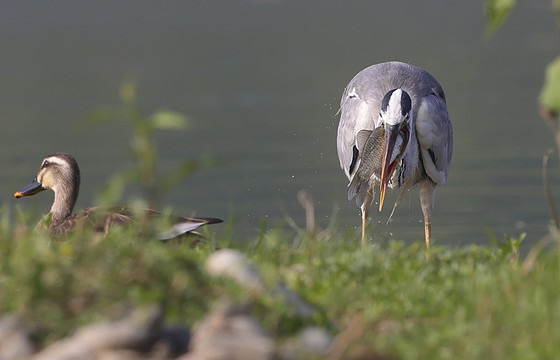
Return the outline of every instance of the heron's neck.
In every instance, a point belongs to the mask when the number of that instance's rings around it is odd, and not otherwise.
[[[67,186],[61,186],[55,189],[53,189],[55,193],[54,201],[50,211],[52,215],[51,226],[57,225],[69,216],[71,215],[77,199],[78,191],[72,184],[66,184]]]
[[[410,139],[407,145],[406,153],[404,159],[406,163],[404,171],[404,182],[411,184],[408,186],[412,186],[417,181],[416,179],[418,175],[423,169],[421,167],[419,143],[417,139],[416,134],[415,124],[413,121],[411,127]]]

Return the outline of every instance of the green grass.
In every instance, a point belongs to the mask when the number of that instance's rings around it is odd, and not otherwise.
[[[50,239],[46,234],[32,232],[22,225],[9,225],[3,220],[0,229],[0,313],[18,313],[45,329],[41,341],[46,344],[70,333],[81,325],[115,316],[131,306],[161,304],[165,306],[166,319],[173,323],[195,324],[220,298],[227,297],[240,304],[251,303],[253,312],[277,341],[292,336],[305,325],[324,326],[336,336],[336,348],[347,354],[381,353],[405,359],[551,359],[560,354],[560,262],[556,234],[552,234],[555,244],[543,250],[536,249],[523,258],[514,252],[519,243],[510,238],[511,252],[506,246],[470,247],[458,249],[435,247],[427,258],[423,243],[408,245],[395,241],[375,245],[362,252],[359,238],[351,234],[338,235],[334,229],[313,239],[282,227],[263,232],[252,241],[235,242],[229,232],[217,235],[224,227],[209,227],[207,236],[223,247],[233,247],[244,253],[262,273],[268,291],[263,294],[249,293],[227,279],[213,279],[204,271],[204,261],[214,250],[211,244],[195,248],[184,244],[164,244],[141,234],[134,228],[112,232],[104,238],[85,232],[62,239]],[[284,283],[317,309],[311,318],[300,317],[271,290],[279,283]]]

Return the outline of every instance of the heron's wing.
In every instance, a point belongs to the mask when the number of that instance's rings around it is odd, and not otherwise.
[[[340,165],[349,179],[351,178],[351,167],[354,171],[358,158],[358,148],[354,149],[356,138],[358,120],[356,116],[359,113],[363,103],[358,97],[348,97],[345,91],[341,104],[340,118],[337,135],[337,148]]]
[[[349,179],[352,179],[352,173],[358,168],[360,155],[359,153],[359,147],[357,143],[357,134],[362,130],[373,130],[375,124],[373,120],[374,118],[371,113],[371,106],[358,95],[351,82],[345,90],[341,103],[340,119],[337,136],[337,147],[340,165]]]
[[[422,98],[416,115],[415,126],[424,168],[429,177],[438,185],[442,185],[446,182],[449,171],[452,154],[453,142],[453,132],[446,105],[443,91],[432,91],[429,95]]]
[[[356,142],[356,136],[362,130],[373,130],[380,125],[379,111],[383,97],[389,91],[396,88],[402,88],[408,91],[413,86],[418,86],[417,83],[425,83],[424,73],[422,69],[398,62],[388,62],[367,67],[354,76],[345,89],[341,100],[340,117],[337,139],[337,143],[340,165],[349,179],[352,180],[352,170],[356,170],[359,164],[360,156]],[[414,92],[410,94],[414,101]]]

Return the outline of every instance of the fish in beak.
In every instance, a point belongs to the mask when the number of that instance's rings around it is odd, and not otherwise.
[[[400,163],[406,149],[409,138],[409,131],[407,123],[392,125],[385,123],[385,149],[382,160],[380,184],[380,192],[379,211],[382,211],[386,190],[389,182],[392,177],[395,170]]]
[[[31,183],[22,189],[18,191],[13,195],[17,198],[19,198],[25,196],[29,196],[34,195],[44,190],[46,190],[42,185],[41,183],[36,180],[38,179],[34,179]]]

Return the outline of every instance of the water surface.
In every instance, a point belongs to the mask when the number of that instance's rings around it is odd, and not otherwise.
[[[434,0],[409,4],[379,1],[167,1],[163,3],[129,0],[112,4],[76,2],[52,3],[7,2],[0,14],[0,120],[3,125],[0,134],[0,187],[4,204],[15,205],[12,193],[33,178],[43,156],[60,150],[74,154],[82,167],[82,191],[77,207],[88,207],[106,180],[114,172],[129,165],[126,152],[129,136],[126,127],[105,126],[94,128],[85,125],[85,116],[100,105],[118,105],[118,85],[129,75],[138,77],[140,105],[147,114],[161,107],[183,112],[192,118],[191,130],[159,134],[156,139],[164,172],[183,160],[213,154],[223,159],[222,167],[190,177],[163,200],[179,213],[233,218],[238,236],[252,236],[263,218],[272,224],[288,215],[303,227],[303,212],[295,196],[303,188],[313,193],[318,225],[325,227],[335,211],[341,231],[359,229],[360,215],[352,202],[346,202],[346,179],[339,167],[336,152],[337,109],[344,86],[362,68],[381,61],[400,60],[423,67],[436,76],[445,89],[454,130],[455,149],[448,184],[437,191],[432,230],[437,243],[457,245],[488,242],[487,230],[514,235],[527,231],[527,242],[536,242],[546,234],[550,218],[541,185],[541,156],[554,143],[536,110],[545,65],[557,55],[559,35],[546,0],[519,7],[491,41],[483,40],[484,23],[482,2]],[[384,226],[392,206],[375,215],[373,237],[424,241],[417,190],[413,190],[402,200],[391,224]],[[18,202],[19,207],[47,211],[52,196],[45,194]],[[557,158],[553,158],[552,184],[559,195]],[[389,194],[385,204],[391,205],[397,194]]]

